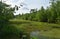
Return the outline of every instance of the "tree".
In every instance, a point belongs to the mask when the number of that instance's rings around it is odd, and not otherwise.
[[[30,13],[34,13],[37,12],[37,9],[32,9],[31,8]]]
[[[47,20],[47,15],[46,11],[42,5],[40,12],[40,21],[43,22],[47,22],[48,18]]]
[[[6,21],[6,22],[13,17],[14,8],[11,8],[10,5],[8,5],[4,3],[0,2],[0,23]]]
[[[43,5],[40,10],[37,11],[37,9],[31,9],[29,15],[28,13],[28,17],[27,14],[24,14],[24,15],[20,17],[22,18],[34,21],[39,21],[44,22],[55,23],[60,22],[60,1],[58,0],[51,0],[50,2],[51,4],[48,8],[44,9]]]
[[[60,2],[60,1],[56,0],[51,0],[50,12],[51,14],[49,21],[50,19],[50,22],[56,23],[59,16],[60,15],[58,15],[60,11],[59,12],[60,7],[59,9],[60,5],[59,6]]]

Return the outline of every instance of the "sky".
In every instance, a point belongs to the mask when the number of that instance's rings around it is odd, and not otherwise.
[[[24,6],[18,9],[20,10],[16,11],[15,15],[19,14],[20,12],[20,14],[25,13],[23,14],[28,13],[29,13],[30,9],[38,9],[38,10],[42,7],[40,6],[44,6],[44,8],[45,8],[50,5],[49,2],[49,0],[6,0],[2,1],[12,6],[13,8],[15,5],[20,6],[21,3],[22,5]]]

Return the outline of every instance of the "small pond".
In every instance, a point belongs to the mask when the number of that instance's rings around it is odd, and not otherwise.
[[[44,36],[41,34],[39,33],[42,31],[33,31],[30,33],[31,39],[60,39],[60,38],[48,37]]]

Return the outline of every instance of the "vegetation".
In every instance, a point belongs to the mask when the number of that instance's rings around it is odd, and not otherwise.
[[[36,38],[35,34],[32,38],[33,39],[40,39],[40,38],[45,39],[60,39],[60,24],[54,24],[50,23],[38,22],[26,20],[14,19],[13,20],[9,20],[11,21],[13,25],[15,25],[16,28],[18,28],[18,30],[22,30],[28,34],[29,36],[31,32],[33,32],[38,31],[39,33],[39,34]],[[38,36],[41,35],[40,37]],[[35,36],[35,37],[34,38],[34,36]],[[38,37],[39,37],[39,38],[38,38]]]
[[[6,39],[4,38],[8,39],[7,35],[8,36],[10,36],[11,38],[11,36],[16,34],[17,28],[16,28],[10,24],[9,20],[13,18],[14,16],[13,11],[14,13],[14,8],[11,8],[10,5],[8,5],[0,1],[0,39]]]
[[[51,4],[50,7],[49,7],[45,9],[44,9],[43,5],[40,10],[35,9],[31,9],[30,13],[28,13],[20,15],[20,14],[15,16],[14,13],[16,7],[16,10],[19,10],[19,8],[16,4],[15,7],[11,8],[13,7],[9,7],[11,6],[4,3],[1,1],[0,2],[0,39],[60,39],[60,1],[56,0],[51,0]],[[39,36],[35,37],[37,36],[30,37],[32,36],[30,36],[32,32],[36,32],[37,31],[39,32]],[[38,33],[34,33],[36,34]],[[22,5],[21,4],[21,6],[22,6]],[[40,37],[40,35],[41,35],[41,36]]]
[[[43,5],[40,10],[37,11],[37,9],[31,9],[30,13],[28,14],[17,15],[16,18],[27,20],[35,21],[44,22],[55,23],[59,23],[60,21],[60,10],[59,12],[60,8],[60,1],[56,0],[51,0],[51,4],[50,7],[49,7],[45,9],[44,9]]]

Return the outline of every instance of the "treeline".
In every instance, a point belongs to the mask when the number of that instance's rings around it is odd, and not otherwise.
[[[59,23],[60,21],[60,1],[56,0],[53,0],[49,3],[51,3],[51,5],[45,9],[44,9],[43,5],[40,10],[37,11],[37,9],[31,9],[30,13],[28,13],[20,15],[20,14],[15,17],[17,18],[27,20],[35,21],[44,22],[55,23]]]

